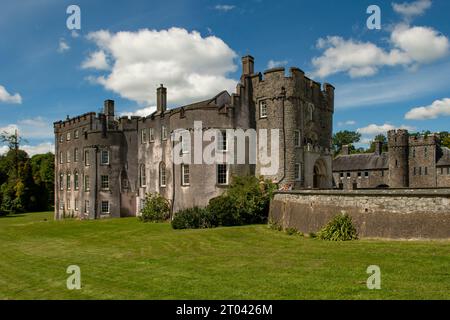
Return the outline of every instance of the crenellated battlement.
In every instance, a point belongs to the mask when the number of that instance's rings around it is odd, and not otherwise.
[[[439,144],[440,139],[438,135],[436,134],[425,135],[421,134],[422,135],[413,135],[409,137],[409,142],[410,146],[418,146],[431,145],[435,145]]]

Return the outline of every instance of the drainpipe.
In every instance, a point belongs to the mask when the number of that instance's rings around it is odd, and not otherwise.
[[[278,182],[279,183],[283,181],[285,179],[286,175],[286,162],[287,164],[286,155],[286,149],[287,151],[286,144],[286,137],[285,118],[285,105],[286,95],[286,91],[284,87],[282,87],[281,91],[281,95],[278,97],[281,98],[282,106],[282,120],[283,132],[284,156],[284,165],[283,174],[281,178]]]
[[[175,194],[175,165],[173,157],[174,144],[174,139],[170,139],[172,140],[172,193],[171,210],[171,214],[170,219],[172,219],[173,215],[174,206]]]

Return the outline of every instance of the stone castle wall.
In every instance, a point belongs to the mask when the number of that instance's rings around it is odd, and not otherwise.
[[[335,216],[344,212],[350,215],[361,238],[428,239],[450,239],[450,189],[400,189],[398,190],[365,190],[349,191],[333,190],[315,191],[311,190],[277,193],[271,204],[270,215],[271,219],[286,228],[295,228],[304,233],[318,232],[324,226]]]

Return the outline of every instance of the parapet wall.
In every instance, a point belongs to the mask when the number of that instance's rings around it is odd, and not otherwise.
[[[336,215],[346,213],[350,215],[361,238],[423,239],[450,239],[450,189],[399,189],[397,190],[352,190],[348,191],[336,190],[313,190],[282,192],[276,194],[271,204],[270,219],[286,228],[294,228],[304,233],[316,233]]]

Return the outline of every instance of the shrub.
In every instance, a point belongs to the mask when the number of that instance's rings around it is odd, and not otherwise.
[[[282,231],[282,226],[275,221],[271,219],[270,221],[269,219],[268,225],[269,229],[277,231]]]
[[[139,219],[144,222],[162,222],[167,220],[170,216],[170,208],[169,201],[157,193],[150,193],[146,195],[144,208],[141,211],[141,215]]]
[[[263,223],[267,222],[269,210],[270,201],[276,188],[276,185],[267,180],[259,179],[253,176],[233,177],[231,185],[224,194],[216,198],[210,200],[208,207],[208,211],[217,218],[220,225],[227,226],[232,226],[246,224]]]
[[[217,219],[212,215],[206,209],[195,207],[196,208],[191,208],[179,211],[175,214],[173,219],[171,223],[174,229],[187,229],[210,228],[217,227],[218,225]]]
[[[317,235],[319,239],[333,241],[346,241],[355,240],[358,238],[356,229],[353,225],[351,217],[346,214],[342,214],[344,215],[339,215],[333,218],[325,227],[321,229]]]

